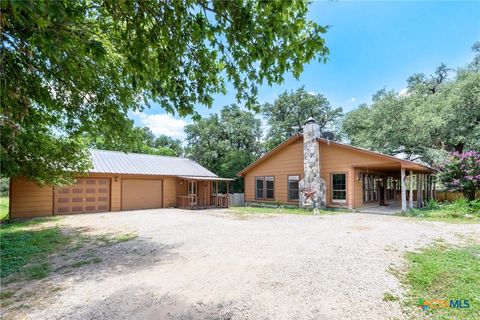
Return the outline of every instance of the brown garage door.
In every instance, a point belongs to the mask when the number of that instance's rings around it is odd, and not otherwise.
[[[110,179],[103,179],[83,178],[81,179],[77,179],[75,185],[63,188],[55,188],[54,203],[54,212],[57,214],[95,212],[110,211]]]
[[[122,179],[122,210],[149,209],[162,207],[163,192],[162,187],[163,185],[162,180]]]

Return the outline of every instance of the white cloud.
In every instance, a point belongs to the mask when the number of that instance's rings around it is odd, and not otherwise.
[[[185,120],[181,119],[177,119],[172,116],[168,114],[146,114],[142,112],[135,112],[134,115],[138,117],[141,125],[149,127],[155,135],[166,135],[176,139],[184,139],[185,137],[184,127],[188,124]]]
[[[357,99],[353,97],[351,98],[350,99],[351,102],[355,102],[356,100]]]
[[[405,88],[401,90],[400,89],[399,95],[402,96],[407,96],[408,94],[408,90],[409,89]]]

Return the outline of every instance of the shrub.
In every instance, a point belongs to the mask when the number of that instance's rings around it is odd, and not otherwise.
[[[476,191],[480,189],[480,153],[475,151],[469,151],[462,153],[455,152],[449,155],[451,156],[444,163],[440,163],[438,166],[440,170],[438,176],[442,182],[446,185],[449,190],[460,191],[471,201],[474,200]]]

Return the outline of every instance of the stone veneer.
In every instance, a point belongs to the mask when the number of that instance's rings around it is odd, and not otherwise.
[[[299,186],[300,191],[299,198],[299,203],[300,207],[309,207],[324,208],[326,205],[326,186],[325,181],[321,178],[320,155],[319,144],[317,140],[320,136],[320,128],[315,119],[309,118],[305,123],[303,128],[304,148],[304,178],[300,181]],[[306,198],[305,192],[315,192],[307,200]]]

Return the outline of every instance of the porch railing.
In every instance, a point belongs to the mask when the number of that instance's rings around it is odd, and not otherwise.
[[[209,200],[194,196],[177,196],[177,207],[185,209],[196,209],[213,207],[222,208],[228,208],[228,200],[227,195],[212,195]]]
[[[216,206],[214,207],[227,208],[228,206],[228,195],[222,195],[218,194],[220,195],[212,195],[211,198],[211,205]]]

